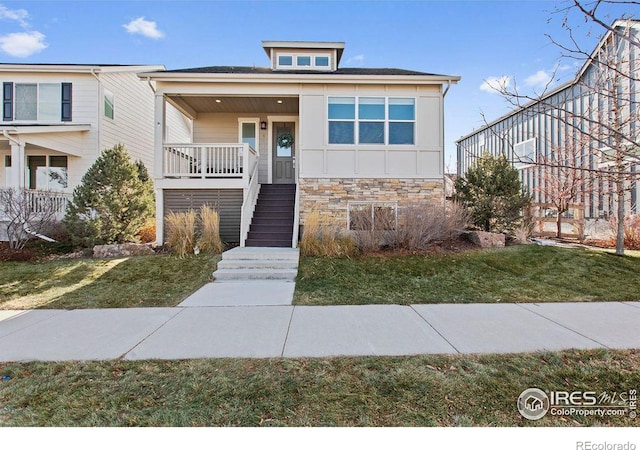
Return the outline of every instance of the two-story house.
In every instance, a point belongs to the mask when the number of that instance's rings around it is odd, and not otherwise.
[[[444,98],[448,90],[461,77],[387,68],[341,68],[340,62],[344,49],[343,42],[287,42],[265,41],[263,47],[269,60],[269,67],[209,67],[141,73],[140,79],[155,83],[155,175],[157,218],[171,211],[183,211],[207,203],[217,208],[221,216],[221,232],[224,240],[250,246],[297,246],[298,225],[311,210],[318,210],[323,217],[349,228],[350,211],[371,211],[373,224],[376,214],[396,214],[398,207],[411,200],[444,199]],[[177,143],[166,134],[167,110],[171,105],[193,121],[193,136],[190,144]],[[157,220],[157,242],[164,242],[163,222]]]
[[[151,83],[141,82],[137,75],[139,72],[164,70],[164,66],[79,65],[59,64],[0,64],[0,86],[2,90],[2,113],[0,117],[0,187],[11,187],[28,190],[37,204],[38,191],[55,191],[59,197],[58,205],[60,216],[64,213],[67,200],[86,172],[103,150],[123,143],[133,159],[142,161],[151,169],[153,165],[154,119],[154,87]],[[191,138],[191,122],[176,111],[168,110],[167,131],[173,140],[180,142]]]

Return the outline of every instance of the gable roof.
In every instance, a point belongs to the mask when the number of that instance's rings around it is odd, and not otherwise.
[[[456,144],[490,128],[494,125],[535,105],[566,89],[578,84],[586,71],[591,65],[592,61],[603,47],[612,34],[612,30],[608,30],[599,41],[595,48],[572,79],[548,91],[538,98],[530,101],[525,104],[510,111],[502,115],[496,119],[467,134],[462,136],[455,141]],[[640,20],[632,19],[616,19],[609,28],[613,29],[623,27],[632,28],[636,28],[640,26]]]

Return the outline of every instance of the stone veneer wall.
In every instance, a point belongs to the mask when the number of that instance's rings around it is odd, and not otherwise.
[[[400,207],[407,203],[424,200],[444,201],[444,180],[404,179],[391,178],[387,179],[355,179],[331,178],[327,179],[319,178],[300,178],[298,182],[300,190],[300,223],[304,224],[305,217],[311,211],[316,210],[320,212],[322,222],[329,223],[343,223],[347,226],[347,206],[349,202],[395,202]]]

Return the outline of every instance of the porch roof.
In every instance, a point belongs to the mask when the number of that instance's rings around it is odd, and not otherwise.
[[[340,68],[335,71],[330,72],[313,70],[273,70],[268,67],[238,66],[209,66],[205,67],[191,68],[171,70],[160,72],[169,74],[188,73],[217,74],[261,74],[284,75],[293,74],[300,75],[317,74],[321,73],[328,76],[345,75],[358,75],[362,76],[373,75],[382,75],[387,76],[391,75],[402,76],[429,76],[453,78],[447,75],[436,74],[396,68]],[[156,73],[147,75],[155,75]]]

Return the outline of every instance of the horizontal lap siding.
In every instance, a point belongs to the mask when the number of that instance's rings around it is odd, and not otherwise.
[[[164,207],[165,215],[171,211],[176,212],[185,212],[190,209],[197,210],[203,205],[208,205],[219,212],[220,218],[220,233],[223,241],[237,243],[240,239],[240,231],[241,209],[243,198],[243,191],[239,189],[185,189],[175,190],[164,190]]]

